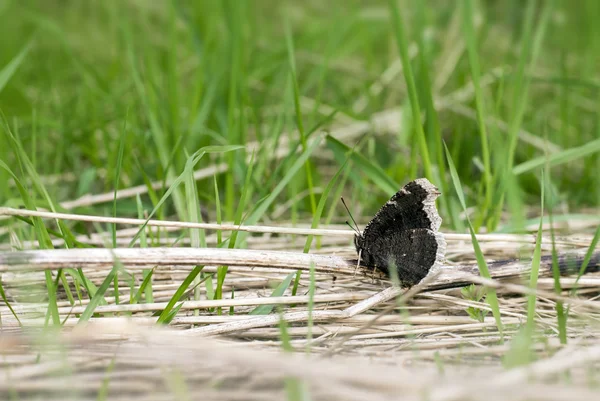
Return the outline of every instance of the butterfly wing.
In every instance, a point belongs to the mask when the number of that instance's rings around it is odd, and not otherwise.
[[[438,189],[425,178],[421,178],[408,183],[397,192],[377,213],[365,228],[362,234],[366,243],[370,243],[393,232],[417,228],[426,228],[437,232],[441,224],[441,219],[435,206],[435,200],[439,195]]]
[[[421,178],[408,183],[395,194],[378,212],[364,230],[362,234],[355,237],[355,244],[364,265],[378,268],[388,272],[388,261],[392,260],[398,269],[408,269],[399,271],[400,278],[407,273],[407,282],[412,282],[418,277],[423,278],[434,264],[441,264],[445,250],[445,242],[442,234],[437,232],[441,224],[441,219],[435,206],[435,200],[440,194],[437,188],[425,178]],[[431,254],[437,255],[439,250],[442,256],[431,258]],[[407,270],[416,269],[413,275]],[[420,251],[414,247],[424,247]],[[414,256],[399,256],[405,254]],[[429,256],[424,255],[427,250]]]
[[[441,265],[445,252],[446,245],[443,234],[424,228],[412,229],[394,232],[388,236],[384,237],[377,241],[369,244],[368,252],[363,252],[364,264],[375,267],[391,275],[390,270],[394,269],[401,284],[410,287],[420,282],[431,270],[435,270]]]

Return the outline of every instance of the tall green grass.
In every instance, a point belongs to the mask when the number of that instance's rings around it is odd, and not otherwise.
[[[450,188],[443,161],[442,137],[447,141],[464,184],[473,189],[473,200],[482,206],[479,212],[491,219],[488,204],[494,202],[496,213],[504,209],[501,178],[513,164],[518,186],[527,197],[539,193],[531,179],[543,165],[543,152],[518,141],[521,126],[540,136],[545,122],[556,115],[562,122],[558,130],[552,128],[548,139],[571,153],[550,155],[556,163],[585,169],[578,186],[570,183],[564,170],[555,176],[559,188],[573,206],[597,204],[597,196],[583,189],[597,187],[592,168],[598,161],[596,142],[596,114],[587,104],[595,103],[594,87],[583,85],[597,78],[590,61],[599,45],[593,38],[596,8],[590,0],[581,7],[568,7],[560,2],[527,1],[525,8],[468,1],[433,8],[423,1],[410,8],[408,2],[376,2],[367,8],[359,2],[348,2],[343,12],[333,6],[317,12],[311,0],[300,7],[268,2],[254,8],[244,2],[223,2],[213,5],[170,2],[155,6],[109,2],[86,6],[59,7],[56,1],[22,4],[13,2],[2,9],[5,50],[0,57],[0,106],[10,124],[18,124],[23,148],[31,152],[40,176],[82,171],[75,180],[53,184],[49,191],[56,200],[74,198],[79,187],[95,193],[111,190],[118,130],[129,110],[131,136],[124,142],[126,163],[121,169],[127,183],[144,183],[144,178],[169,180],[179,173],[185,164],[185,154],[207,144],[243,143],[254,137],[274,148],[281,133],[296,130],[304,150],[309,127],[325,116],[319,106],[330,106],[359,121],[393,105],[404,105],[411,124],[401,129],[396,139],[377,139],[361,152],[399,185],[418,174],[428,176],[445,189]],[[224,217],[232,220],[247,166],[241,157],[225,156],[230,169],[218,177]],[[477,110],[477,122],[432,107],[434,101],[472,82],[475,96],[466,104]],[[310,160],[292,182],[301,191],[323,181],[315,160]],[[374,98],[367,91],[397,57],[402,61],[402,72]],[[257,154],[256,182],[268,176],[268,170],[278,165],[266,153]],[[443,36],[457,16],[464,30],[459,43],[448,43]],[[491,85],[482,86],[481,79],[497,66],[508,66],[509,72]],[[165,206],[165,212],[185,217],[183,191]],[[301,215],[314,213],[318,199],[311,195],[295,206]],[[494,116],[510,124],[508,136],[483,123]],[[442,88],[431,85],[446,64],[452,70]],[[118,202],[119,215],[137,210],[134,198]],[[358,199],[374,209],[391,192],[387,190],[374,199]],[[358,113],[352,110],[354,99],[367,95],[366,107]],[[0,157],[11,166],[15,158],[6,146],[0,148]],[[13,186],[0,192],[2,204],[17,195]],[[447,222],[455,218],[456,209],[441,207]],[[446,58],[454,45],[460,51],[453,65]],[[208,179],[197,183],[200,191],[213,185]],[[409,47],[416,43],[417,56],[411,59]],[[578,26],[590,27],[582,38],[579,33]],[[104,212],[106,204],[86,210]],[[570,56],[570,65],[554,62]],[[359,177],[362,186],[369,186],[368,177]],[[559,94],[565,99],[557,103],[551,93]],[[310,107],[303,104],[305,99],[315,100]],[[409,158],[405,148],[417,149]],[[267,190],[253,194],[258,200]],[[488,229],[498,227],[494,219]],[[480,198],[480,182],[485,190]]]

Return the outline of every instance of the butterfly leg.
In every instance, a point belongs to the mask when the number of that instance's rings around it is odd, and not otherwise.
[[[356,268],[355,267],[353,278],[356,276],[356,273],[360,265],[362,252],[362,248],[358,253],[358,258]]]

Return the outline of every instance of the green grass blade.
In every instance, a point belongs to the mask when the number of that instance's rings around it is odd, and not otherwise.
[[[552,244],[552,272],[553,276],[555,293],[558,295],[562,295],[562,290],[560,282],[560,269],[558,259],[558,253],[555,242],[555,233],[552,221],[552,214],[549,209],[549,217],[551,222],[550,229]],[[564,305],[562,300],[557,300],[556,303],[557,320],[560,344],[567,344],[567,316],[565,312]]]
[[[129,244],[131,248],[137,241],[142,232],[145,230],[147,223],[156,213],[163,204],[171,195],[175,190],[185,179],[187,175],[185,169],[180,175],[175,178],[169,188],[154,207],[152,211],[148,216],[145,223],[139,228],[138,232],[134,235]],[[222,153],[234,151],[243,148],[243,146],[237,145],[230,145],[226,146],[209,146],[201,148],[188,158],[188,162],[193,168],[206,153]]]
[[[578,288],[578,282],[585,272],[590,261],[594,254],[600,240],[600,224],[597,228],[580,267],[573,287],[570,292],[571,296],[576,296]],[[569,314],[570,310],[570,304],[567,310],[565,319],[568,319]]]
[[[225,136],[228,143],[245,143],[246,135],[246,100],[245,91],[247,86],[246,81],[247,77],[244,73],[245,61],[244,31],[242,27],[247,21],[247,3],[243,2],[234,3],[224,3],[226,9],[224,17],[229,26],[226,44],[224,50],[228,57],[228,62],[221,67],[228,73],[227,94],[226,127]],[[225,177],[225,215],[227,219],[232,219],[234,214],[235,200],[235,186],[238,181],[238,166],[243,166],[243,159],[235,158],[233,154],[227,154],[225,158],[229,168],[229,172]]]
[[[294,48],[292,36],[289,24],[286,24],[286,41],[291,77],[293,88],[293,94],[296,122],[303,150],[306,150],[307,146],[307,140],[303,124],[303,118],[300,103],[300,92],[296,72],[296,63],[294,53]],[[305,163],[305,170],[312,214],[316,213],[316,202],[313,187],[314,189],[311,164],[308,158]]]
[[[244,212],[246,208],[247,203],[251,197],[253,192],[253,181],[252,183],[254,165],[255,157],[253,152],[247,168],[246,175],[244,182],[240,199],[237,206],[234,218],[234,225],[241,225],[242,223]],[[236,247],[238,238],[240,232],[234,230],[231,234],[228,247],[232,249]]]
[[[36,190],[44,195],[52,208],[52,203],[48,194],[45,190],[26,153],[17,139],[11,132],[7,124],[3,125],[11,147],[20,165],[27,171]],[[53,325],[60,326],[56,293],[57,289],[53,281],[51,271],[45,269],[44,273],[46,286],[48,297],[48,306],[46,318],[46,323],[51,317]],[[23,202],[29,210],[36,210],[36,205],[33,199],[17,177],[6,163],[0,160],[0,168],[4,169],[13,179],[20,193]],[[39,245],[43,249],[52,249],[53,247],[48,231],[45,226],[42,219],[38,217],[32,217],[34,228]]]
[[[160,314],[157,320],[157,324],[164,324],[170,316],[171,312],[175,306],[175,305],[181,298],[187,290],[197,276],[199,275],[203,268],[203,266],[195,266],[191,272],[184,280],[178,288],[173,296],[169,301],[166,307]]]
[[[551,190],[546,190],[546,208],[548,211],[548,219],[550,223],[550,231],[552,246],[552,271],[554,286],[554,290],[557,295],[562,295],[562,289],[560,279],[561,274],[558,259],[558,252],[556,248],[553,215],[553,207],[557,200],[554,199],[554,192],[552,191],[551,170],[547,165],[544,171],[548,172],[544,175],[546,182],[542,185]],[[561,344],[567,344],[567,314],[566,316],[564,305],[562,300],[556,300],[556,304],[555,308],[557,316],[557,320],[559,339]],[[543,221],[543,214],[541,217],[540,221]]]
[[[4,286],[2,282],[2,278],[0,276],[0,296],[7,307],[8,307],[12,314],[15,318],[20,326],[22,325],[22,324],[18,316],[12,307],[6,296],[6,294],[4,290]]]
[[[234,219],[234,224],[241,226],[244,212],[248,199],[250,199],[252,191],[252,182],[251,180],[253,172],[254,160],[254,153],[253,153],[248,166],[240,200],[237,206]],[[215,299],[222,299],[223,287],[228,270],[228,266],[220,266],[217,270],[217,285],[215,293]],[[228,247],[231,249],[236,248],[239,231],[233,231],[229,239]],[[222,311],[220,307],[217,314],[221,314]]]
[[[141,271],[143,276],[143,281],[150,280],[144,285],[145,291],[145,297],[146,303],[154,303],[153,296],[152,281],[153,271],[155,270],[145,269]],[[139,219],[144,219],[144,210],[141,199],[139,195],[136,195],[136,201],[137,215]],[[147,236],[145,230],[140,231],[140,247],[144,248],[148,247]],[[141,299],[141,294],[139,299],[137,300]]]
[[[416,137],[418,146],[422,160],[422,165],[425,177],[433,181],[432,169],[429,152],[425,135],[421,121],[420,105],[418,98],[415,81],[408,50],[408,42],[405,36],[403,20],[396,0],[388,0],[391,10],[393,27],[400,56],[403,68],[403,73],[406,83],[412,114],[413,123],[416,130]]]
[[[471,237],[478,266],[481,276],[488,279],[492,279],[482,251],[477,240],[474,229],[469,219],[461,183],[453,161],[452,160],[450,153],[445,143],[444,144],[449,169],[455,190],[466,217],[469,230]],[[496,292],[492,289],[488,289],[486,300],[491,309],[496,322],[497,327],[501,337],[503,337],[503,327],[500,313],[499,304]]]
[[[531,159],[518,165],[513,168],[513,174],[520,175],[529,172],[546,165],[553,167],[568,163],[569,162],[580,160],[586,157],[594,154],[600,151],[600,139],[597,139],[581,146],[568,149],[550,155],[546,155]]]
[[[98,390],[97,401],[104,401],[109,399],[109,393],[110,377],[116,365],[116,354],[111,360],[108,366],[105,371],[105,376],[102,380],[101,386]]]
[[[515,80],[515,87],[513,103],[514,107],[509,129],[509,146],[507,154],[507,166],[509,170],[513,167],[519,130],[526,107],[529,88],[529,82],[526,74],[527,70],[527,63],[532,59],[533,29],[537,0],[528,1],[524,15],[520,54],[514,78]]]
[[[311,262],[310,269],[310,283],[308,295],[309,297],[309,301],[307,306],[309,314],[307,323],[306,352],[310,353],[311,349],[311,345],[313,334],[312,335],[313,321],[314,297],[316,288],[315,269],[314,263]]]
[[[540,223],[536,238],[536,244],[534,250],[531,267],[530,281],[529,285],[531,290],[537,290],[537,284],[539,275],[539,271],[541,259],[541,251],[543,228],[541,221]],[[535,319],[537,295],[534,293],[528,295],[527,312],[527,318],[526,331],[530,338],[533,336],[535,325]],[[542,171],[541,188],[541,211],[540,213],[543,217],[544,209],[544,179]]]
[[[417,39],[419,50],[417,57],[419,61],[419,67],[417,84],[421,98],[421,102],[424,103],[425,111],[425,132],[429,149],[433,154],[433,159],[436,163],[436,169],[433,169],[433,178],[440,189],[441,193],[449,193],[448,181],[446,179],[445,155],[443,150],[442,135],[442,131],[439,120],[438,110],[436,109],[430,73],[433,69],[432,54],[427,38],[427,31],[430,24],[427,18],[429,14],[429,8],[426,2],[416,2],[417,14],[415,29],[418,30]],[[457,229],[460,219],[458,215],[452,212],[452,206],[447,197],[442,197],[437,200],[441,208],[450,219],[451,226]]]
[[[493,187],[491,170],[490,155],[486,122],[488,117],[486,113],[485,105],[480,80],[480,71],[479,58],[477,48],[477,36],[473,24],[474,17],[473,0],[463,0],[463,24],[465,39],[467,46],[470,68],[471,66],[471,76],[475,93],[477,116],[484,167],[483,171],[485,190],[485,199],[483,207],[479,207],[480,211],[480,216],[477,220],[482,220],[491,205],[493,194]],[[477,230],[480,224],[476,224],[475,229]]]
[[[310,400],[306,387],[302,386],[302,382],[298,378],[292,377],[285,377],[284,380],[287,400],[294,401]],[[288,331],[287,323],[283,317],[283,313],[280,307],[279,312],[280,317],[279,324],[280,338],[283,350],[290,353],[294,351],[293,347],[291,343],[291,338]]]
[[[118,147],[114,186],[113,207],[112,213],[115,219],[117,216],[117,197],[123,163],[123,158],[127,129],[127,116],[123,123],[123,127],[120,135]],[[118,271],[115,273],[113,285],[114,290],[115,304],[120,304],[119,293],[119,276]],[[113,248],[117,248],[117,226],[116,223],[111,225],[112,239],[112,244]]]
[[[200,223],[202,222],[202,216],[200,208],[200,202],[198,196],[198,191],[195,178],[194,177],[194,170],[195,164],[194,157],[188,157],[185,166],[183,174],[184,175],[185,191],[185,202],[187,217],[191,222]],[[192,228],[189,230],[190,238],[190,244],[192,248],[206,247],[205,231],[197,228]],[[200,277],[196,275],[193,282],[194,286],[194,300],[200,300],[200,289],[199,285],[200,281]],[[162,323],[168,324],[174,316],[174,314],[168,314],[163,318]],[[198,310],[193,312],[198,315]]]
[[[253,224],[257,222],[268,209],[280,193],[293,178],[298,171],[303,166],[305,162],[319,146],[321,142],[321,136],[308,143],[307,149],[301,153],[291,165],[284,176],[280,179],[278,183],[268,196],[253,210],[246,220],[246,224]]]
[[[290,285],[292,280],[297,273],[293,272],[286,276],[284,280],[274,289],[270,296],[273,297],[279,297],[283,295],[285,291]],[[267,315],[271,312],[275,305],[259,305],[251,311],[250,310],[249,315]]]
[[[400,186],[397,182],[394,182],[382,168],[359,153],[354,152],[354,150],[333,137],[328,135],[326,138],[328,147],[332,150],[336,159],[340,165],[343,165],[349,155],[355,169],[359,170],[373,182],[377,186],[385,192],[389,194],[397,192]]]
[[[220,225],[221,223],[222,225],[222,214],[220,200],[219,189],[216,174],[214,177],[213,175],[214,187],[215,198],[216,216],[216,223]],[[217,241],[217,245],[220,245],[222,241],[222,231],[220,230],[216,230]]]
[[[23,61],[31,49],[33,42],[29,41],[23,48],[9,63],[0,70],[0,94],[4,88],[11,78],[16,72]]]
[[[232,304],[229,309],[229,315],[232,316],[235,314],[234,306]],[[232,285],[231,296],[232,301],[234,298],[235,300],[235,289]]]
[[[150,130],[154,143],[158,159],[164,168],[169,165],[169,149],[170,149],[168,136],[160,123],[159,112],[160,108],[155,103],[153,92],[147,88],[150,81],[149,77],[142,77],[139,69],[133,44],[131,42],[131,35],[127,30],[125,37],[127,45],[127,58],[135,89],[142,104],[148,121],[150,126]],[[175,208],[180,218],[185,219],[184,209],[184,198],[176,186],[173,190],[173,200]],[[171,181],[176,178],[173,169],[169,169],[166,173],[166,179]],[[149,71],[147,75],[152,75]]]
[[[151,286],[153,274],[155,270],[156,269],[152,269],[146,274],[144,274],[144,277],[142,283],[138,289],[135,294],[130,300],[130,304],[136,304],[141,300],[142,294],[145,294],[147,298],[147,289],[150,285]],[[147,302],[151,302],[149,301],[147,300]]]
[[[59,269],[57,272],[57,277],[60,282],[63,286],[66,295],[70,305],[74,305],[75,301],[69,286],[65,273],[63,269]]]
[[[529,283],[529,288],[534,292],[527,295],[527,321],[512,341],[510,349],[504,357],[504,362],[507,367],[512,367],[530,364],[534,357],[532,346],[534,342],[537,295],[536,293],[541,257],[541,249],[543,226],[540,219],[531,266],[531,271]],[[544,193],[545,181],[542,175],[541,184],[541,213],[543,216],[544,200]]]
[[[198,197],[198,192],[195,179],[194,178],[194,169],[195,163],[193,157],[188,157],[183,173],[185,190],[186,215],[188,220],[195,223],[202,223],[202,216],[200,208],[200,201]],[[195,248],[206,247],[206,243],[204,230],[196,228],[189,229],[191,247]]]
[[[177,314],[183,305],[183,302],[181,302],[173,308],[165,317],[160,323],[166,325],[170,324]]]
[[[79,322],[85,322],[89,320],[92,316],[96,307],[99,305],[105,294],[108,289],[121,266],[120,262],[115,257],[114,266],[98,288],[96,292],[93,296],[80,317]]]
[[[506,174],[514,174],[513,170],[517,146],[518,136],[528,103],[530,82],[528,71],[534,71],[542,47],[542,43],[554,6],[554,0],[546,1],[539,18],[536,16],[537,0],[531,0],[527,4],[523,21],[522,36],[520,41],[521,47],[518,64],[514,76],[514,89],[511,114],[508,131],[508,147],[505,152],[506,160],[499,174],[499,187],[497,192],[501,194],[495,207],[495,221],[499,221],[499,217],[503,210],[504,198],[507,182]],[[533,30],[533,24],[537,18],[538,24],[534,34]],[[545,164],[546,157],[541,165]]]
[[[311,228],[316,229],[318,226],[330,192],[333,187],[337,181],[341,173],[347,169],[349,159],[351,158],[349,154],[345,161],[335,174],[330,180],[322,194],[319,200],[316,211],[313,216]],[[304,253],[308,253],[310,249],[313,239],[313,235],[308,235],[305,244],[303,251]]]
[[[123,123],[123,124],[123,126],[119,138],[116,167],[115,171],[113,203],[112,214],[115,219],[117,216],[117,200],[118,190],[121,178],[121,173],[123,165],[123,158],[126,140],[127,126],[127,117]],[[112,244],[113,248],[117,248],[117,243],[116,234],[117,226],[115,222],[112,226]]]
[[[576,284],[585,272],[590,261],[593,256],[597,246],[600,241],[600,226],[598,226],[596,230],[586,254],[578,272]]]

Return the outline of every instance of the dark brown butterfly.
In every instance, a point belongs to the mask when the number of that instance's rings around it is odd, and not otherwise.
[[[437,211],[435,201],[440,194],[437,188],[425,178],[420,178],[410,182],[400,189],[377,213],[361,233],[358,229],[354,241],[362,265],[379,269],[389,274],[392,265],[396,270],[401,285],[410,287],[420,282],[430,271],[434,271],[442,265],[445,253],[446,243],[443,234],[438,231],[442,220]]]

